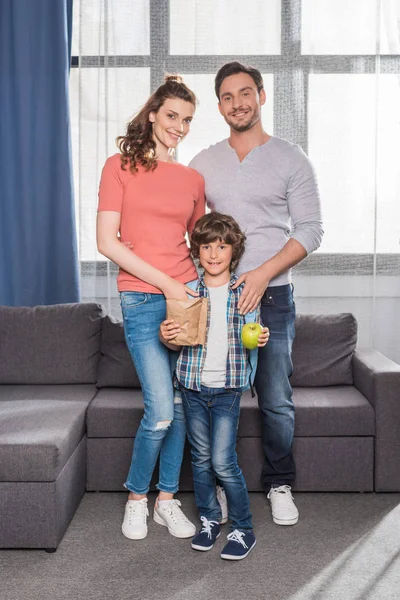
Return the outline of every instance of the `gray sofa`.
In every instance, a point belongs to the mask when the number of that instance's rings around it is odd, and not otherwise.
[[[142,397],[139,382],[126,347],[121,323],[106,315],[101,305],[89,303],[29,308],[0,307],[0,548],[44,548],[49,551],[56,549],[85,491],[121,491],[128,470],[135,434],[142,415]],[[292,378],[296,416],[294,451],[297,467],[296,491],[400,491],[400,366],[373,350],[356,350],[357,323],[351,314],[331,315],[298,315],[296,326],[296,338],[293,351],[294,372]],[[261,490],[260,479],[262,456],[260,417],[256,399],[247,392],[243,398],[237,448],[240,462],[250,491]],[[181,491],[192,490],[190,455],[187,448],[182,471]]]

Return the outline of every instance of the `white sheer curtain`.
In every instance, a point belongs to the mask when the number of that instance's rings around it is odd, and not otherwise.
[[[298,303],[300,310],[315,312],[352,311],[359,321],[359,345],[374,346],[400,363],[399,326],[396,317],[400,312],[400,164],[396,141],[400,133],[400,2],[396,0],[374,0],[363,2],[340,0],[302,0],[302,53],[311,57],[308,85],[308,152],[317,170],[323,204],[325,235],[320,251],[321,259],[315,273],[299,269],[297,290],[302,297]]]
[[[96,252],[95,225],[98,184],[104,159],[116,151],[115,137],[124,132],[127,121],[160,82],[165,71],[181,73],[198,96],[199,104],[191,132],[179,150],[179,160],[186,164],[199,150],[228,135],[227,127],[219,114],[213,90],[213,75],[224,62],[237,59],[254,65],[263,72],[268,101],[262,112],[266,131],[302,145],[315,165],[320,185],[326,233],[320,250],[295,269],[294,280],[299,312],[353,312],[359,321],[359,345],[375,347],[400,363],[400,325],[395,317],[400,314],[400,178],[398,143],[400,131],[400,0],[247,0],[245,4],[240,0],[74,0],[73,65],[71,71],[71,99],[74,165],[81,265],[83,300],[98,299],[110,312],[119,315],[114,267]]]

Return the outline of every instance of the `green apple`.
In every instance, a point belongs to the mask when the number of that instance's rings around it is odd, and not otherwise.
[[[258,344],[258,338],[262,331],[262,326],[258,323],[248,323],[243,326],[241,333],[241,339],[243,344],[246,348],[251,350],[257,348]]]

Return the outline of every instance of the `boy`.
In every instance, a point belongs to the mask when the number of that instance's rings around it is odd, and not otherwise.
[[[259,321],[259,310],[245,316],[241,315],[237,305],[242,287],[231,289],[237,279],[233,272],[244,250],[245,236],[234,219],[229,216],[214,212],[206,215],[198,220],[191,236],[191,250],[193,258],[198,258],[204,273],[197,284],[198,295],[209,298],[207,321],[207,338],[204,346],[182,347],[177,364],[176,376],[181,392],[187,424],[188,437],[192,450],[192,464],[196,504],[199,509],[202,527],[192,540],[192,549],[203,551],[211,550],[220,532],[221,509],[216,496],[216,476],[222,484],[227,497],[232,531],[221,554],[222,559],[239,560],[245,558],[256,544],[246,483],[237,462],[236,448],[236,434],[238,430],[241,392],[252,383],[256,368],[257,349],[249,353],[241,342],[241,329],[245,322]],[[160,336],[164,343],[171,343],[181,329],[175,321],[167,320],[160,325]],[[258,347],[264,347],[268,340],[269,331],[264,327],[258,339]]]

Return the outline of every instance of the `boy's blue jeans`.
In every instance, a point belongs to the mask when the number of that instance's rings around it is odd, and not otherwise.
[[[166,317],[166,303],[164,295],[138,292],[121,292],[120,296],[126,341],[141,384],[144,401],[144,414],[136,435],[131,465],[125,486],[128,490],[138,494],[144,494],[148,492],[152,476],[158,457],[160,457],[158,490],[174,493],[178,490],[180,472],[186,436],[186,427],[181,398],[175,398],[172,377],[179,353],[168,350],[159,340],[159,325]]]
[[[270,338],[265,347],[259,349],[258,356],[258,363],[255,382],[259,405],[262,415],[262,432],[264,455],[264,464],[261,478],[264,489],[267,493],[272,485],[292,484],[295,478],[295,464],[292,452],[292,448],[294,432],[294,406],[292,398],[292,390],[289,379],[293,369],[291,356],[292,346],[295,335],[295,306],[293,298],[293,287],[290,283],[286,285],[267,288],[261,300],[261,318],[264,325],[270,328]]]
[[[188,439],[191,445],[192,464],[196,504],[201,515],[210,520],[219,521],[221,517],[221,511],[216,495],[216,476],[224,488],[227,498],[229,514],[232,529],[252,529],[252,520],[249,499],[245,479],[237,462],[236,445],[236,437],[239,421],[241,389],[211,388],[201,386],[201,391],[195,391],[182,387],[182,398],[186,419]]]

